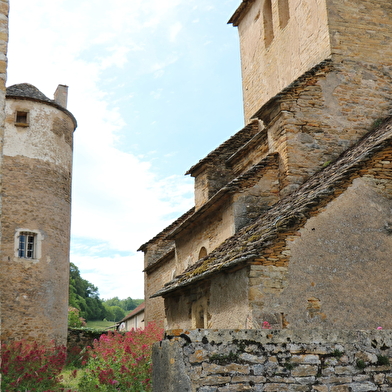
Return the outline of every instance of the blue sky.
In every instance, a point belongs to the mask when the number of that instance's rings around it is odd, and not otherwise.
[[[97,286],[102,298],[121,297],[143,298],[143,254],[136,251],[140,245],[147,241],[193,205],[193,179],[183,175],[187,169],[243,126],[239,49],[237,29],[226,23],[239,4],[240,0],[207,1],[203,0],[34,0],[11,0],[8,85],[27,82],[34,85],[51,99],[58,84],[69,85],[68,108],[78,121],[74,144],[71,261],[79,267],[83,277]]]

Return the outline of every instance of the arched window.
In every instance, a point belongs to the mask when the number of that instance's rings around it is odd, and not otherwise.
[[[200,250],[198,259],[205,258],[203,257],[207,256],[207,251],[205,247],[202,247]]]
[[[279,25],[282,30],[287,24],[290,18],[289,5],[289,0],[278,0],[279,21]]]
[[[272,42],[272,41],[274,37],[273,27],[272,8],[271,0],[265,0],[263,10],[263,15],[264,35],[265,47],[268,48]]]

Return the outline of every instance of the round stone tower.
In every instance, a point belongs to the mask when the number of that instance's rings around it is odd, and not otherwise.
[[[66,109],[67,99],[67,86],[59,85],[55,93],[54,100],[49,99],[35,87],[29,84],[18,84],[7,88],[5,110],[6,115],[5,124],[4,146],[1,233],[1,286],[2,338],[6,340],[32,339],[44,343],[54,340],[59,344],[66,344],[67,330],[71,196],[71,183],[73,144],[73,133],[77,125],[74,116]]]

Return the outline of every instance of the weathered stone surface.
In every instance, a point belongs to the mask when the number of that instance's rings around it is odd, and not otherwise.
[[[254,390],[279,392],[292,391],[345,392],[386,391],[392,387],[392,365],[375,366],[370,363],[366,364],[360,370],[357,366],[357,356],[367,352],[379,357],[392,348],[392,330],[375,331],[265,330],[193,330],[185,333],[189,336],[187,344],[181,336],[154,346],[154,352],[162,350],[160,361],[164,359],[170,364],[163,367],[154,364],[154,373],[163,384],[162,388],[175,388],[167,391],[180,391],[185,379],[192,391],[217,391]],[[300,346],[304,352],[314,352],[315,341],[324,348],[320,354],[297,354]],[[169,383],[180,383],[181,387],[167,386],[163,380],[170,380]],[[346,366],[341,365],[341,352],[345,353],[344,362]],[[189,361],[197,351],[199,360]],[[177,379],[176,372],[183,372],[182,378]],[[335,359],[329,362],[328,368],[324,368],[327,359]],[[258,357],[265,363],[255,363]],[[374,348],[376,340],[380,347]],[[294,342],[288,346],[287,341]],[[164,389],[156,389],[163,392]]]
[[[190,379],[185,369],[185,365],[180,343],[177,341],[171,341],[165,340],[153,346],[152,360],[153,362],[152,383],[154,392],[188,392],[193,391]]]
[[[250,371],[249,365],[230,364],[228,365],[220,365],[205,363],[204,362],[202,366],[204,371],[210,374],[217,374],[222,373],[227,374],[225,373],[232,374],[249,374],[249,369]]]
[[[26,339],[48,344],[53,340],[60,344],[65,344],[67,337],[69,257],[70,235],[73,135],[76,125],[76,120],[69,112],[44,96],[33,86],[25,84],[19,85],[21,92],[29,91],[25,96],[7,95],[5,110],[5,130],[3,150],[1,238],[1,256],[0,264],[2,272],[0,279],[1,292],[2,334],[3,339]],[[35,235],[34,254],[31,258],[19,257],[17,250],[19,232],[29,232]],[[18,111],[29,113],[22,125],[16,121]]]

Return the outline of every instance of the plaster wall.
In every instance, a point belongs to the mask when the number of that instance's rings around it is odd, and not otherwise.
[[[232,328],[247,328],[248,317],[249,313],[248,302],[248,272],[245,267],[244,269],[231,273],[223,274],[216,276],[211,279],[210,296],[208,311],[210,318],[207,328],[227,328],[228,324]]]
[[[214,212],[203,217],[199,217],[197,221],[190,227],[188,227],[176,236],[176,255],[177,265],[176,270],[177,274],[181,273],[189,266],[195,263],[199,258],[199,253],[202,247],[206,247],[207,253],[209,253],[235,232],[234,221],[232,206],[225,202],[215,209]]]
[[[392,194],[383,194],[384,180],[365,178],[357,178],[346,191],[327,205],[320,214],[308,220],[293,241],[288,241],[288,248],[291,255],[285,280],[279,291],[273,293],[263,290],[260,299],[264,302],[263,311],[284,314],[289,328],[312,328],[316,327],[346,329],[352,328],[371,329],[379,327],[392,328],[390,316],[392,309],[390,298],[390,282],[389,278],[391,273],[390,254],[392,247],[392,237],[389,229],[392,224]]]
[[[133,317],[125,321],[125,329],[126,331],[130,331],[133,329],[139,329],[139,328],[143,329],[145,325],[145,321],[144,312],[140,312],[142,313],[139,313]]]
[[[266,0],[256,0],[241,21],[238,27],[240,39],[245,123],[248,123],[252,115],[264,104],[306,71],[331,55],[330,41],[328,27],[328,21],[325,0],[292,0],[288,2],[290,17],[286,26],[280,27],[279,17],[278,0],[272,0],[272,11],[273,39],[270,44],[266,46],[263,24],[263,7]]]
[[[203,206],[207,202],[211,195],[211,182],[209,177],[210,175],[210,170],[206,170],[200,173],[195,176],[194,191],[195,208],[196,210]]]
[[[246,328],[249,320],[248,295],[248,271],[246,268],[235,272],[212,277],[210,281],[202,283],[203,285],[179,295],[165,298],[165,304],[167,311],[167,324],[166,329],[184,329],[207,328],[227,328],[228,325],[233,328]],[[196,323],[197,311],[202,313],[200,325]]]
[[[210,303],[210,281],[206,281],[201,285],[190,290],[186,290],[179,296],[170,296],[165,298],[165,303],[167,322],[167,329],[188,329],[203,328],[208,325],[210,318],[209,301]],[[199,327],[199,323],[205,324]]]
[[[145,293],[145,322],[147,323],[154,321],[163,327],[165,324],[165,314],[164,301],[163,297],[149,298],[164,286],[164,284],[168,282],[174,278],[176,274],[176,260],[173,252],[172,256],[161,263],[154,269],[145,272],[145,283],[144,287]]]
[[[42,103],[26,100],[18,100],[8,98],[6,108],[6,132],[4,144],[4,155],[13,157],[18,156],[35,159],[50,163],[66,168],[71,172],[72,162],[72,145],[74,125],[71,119],[67,114],[52,106]],[[24,111],[29,112],[29,121],[31,125],[27,127],[14,126],[16,111]]]
[[[22,100],[18,105],[14,99],[7,108],[6,126],[3,168],[2,237],[0,266],[2,273],[0,280],[1,285],[2,321],[2,338],[7,339],[32,339],[44,343],[54,340],[60,344],[66,343],[67,331],[69,261],[71,196],[72,144],[74,124],[62,111],[44,104]],[[33,259],[18,258],[18,229],[37,233],[36,248],[41,247]],[[30,126],[21,128],[14,126],[14,110],[23,108],[30,110]]]

